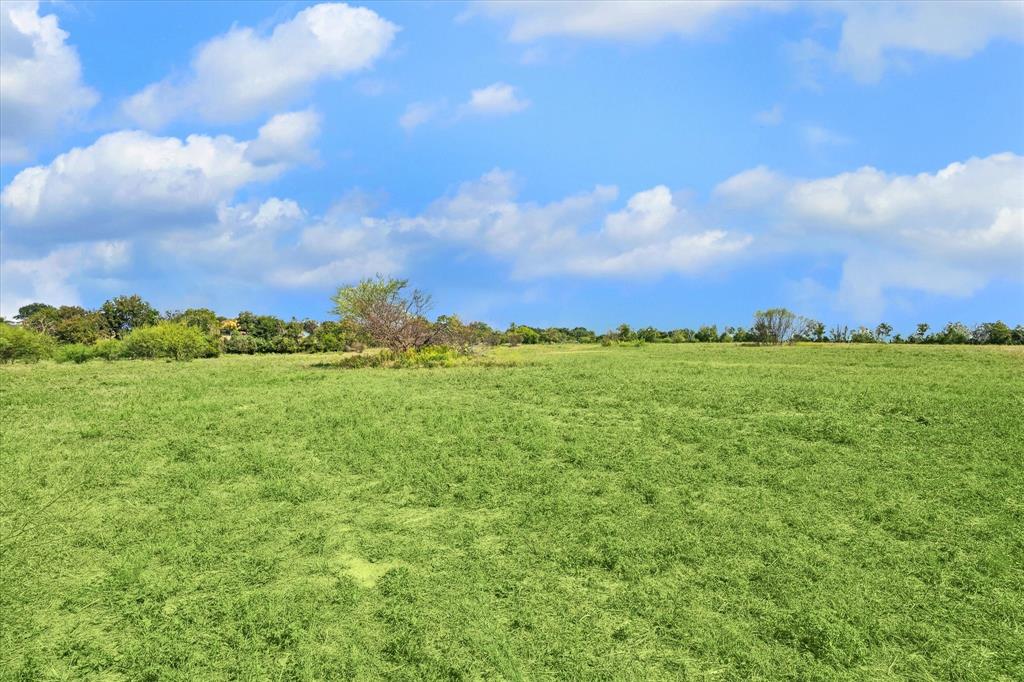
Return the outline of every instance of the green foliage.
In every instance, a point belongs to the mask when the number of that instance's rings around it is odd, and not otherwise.
[[[103,317],[97,313],[87,311],[79,307],[62,307],[58,311],[64,313],[54,329],[53,334],[59,343],[93,344],[106,335]]]
[[[645,342],[651,343],[661,341],[662,335],[660,331],[653,327],[648,326],[641,329],[636,332],[636,338]]]
[[[851,334],[847,325],[835,325],[829,333],[828,340],[834,343],[849,343],[851,339]]]
[[[212,336],[218,335],[221,323],[216,313],[212,310],[205,308],[191,308],[180,312],[169,313],[166,317],[169,321],[177,322],[198,329],[205,334]]]
[[[0,322],[0,362],[9,363],[18,361],[25,362],[34,362],[51,357],[54,350],[55,344],[52,338],[39,332],[19,326],[15,326]]]
[[[525,345],[534,345],[540,343],[541,339],[539,332],[532,328],[527,326],[518,326],[511,332],[519,337],[519,342]]]
[[[687,343],[695,341],[693,330],[686,328],[673,330],[670,334],[669,339],[671,343]]]
[[[22,321],[22,326],[33,330],[51,335],[60,343],[73,343],[92,344],[106,333],[104,318],[99,313],[88,311],[78,306],[62,306],[58,308],[41,304],[34,304],[21,308],[18,316]]]
[[[752,334],[758,343],[769,344],[780,344],[789,342],[798,330],[798,317],[792,312],[784,308],[771,308],[766,310],[760,310],[755,313],[752,328]]]
[[[861,326],[850,335],[850,342],[855,343],[876,343],[877,339],[872,331],[866,327]]]
[[[14,318],[24,323],[24,321],[39,312],[49,310],[47,309],[53,310],[55,307],[44,303],[37,302],[29,304],[20,307]]]
[[[943,330],[929,340],[934,343],[951,344],[965,344],[969,342],[971,338],[971,332],[966,326],[958,322],[949,322],[943,329]]]
[[[117,339],[102,339],[93,344],[74,343],[57,346],[53,356],[57,362],[71,362],[80,364],[96,358],[108,361],[125,358],[124,342]]]
[[[801,318],[798,328],[794,336],[794,340],[798,341],[813,342],[824,342],[828,340],[826,334],[826,328],[825,324],[816,319],[808,318]],[[751,332],[749,341],[757,341],[756,332]]]
[[[94,353],[93,346],[87,344],[75,343],[58,346],[54,354],[54,359],[58,362],[72,362],[79,364],[86,362],[94,357]]]
[[[92,352],[94,357],[108,361],[119,359],[124,357],[124,342],[116,339],[102,339],[93,346]]]
[[[717,325],[712,325],[700,327],[694,335],[694,339],[699,342],[706,343],[719,342],[719,334],[717,329]]]
[[[123,338],[132,331],[140,328],[156,324],[159,319],[159,314],[157,310],[137,295],[115,297],[103,303],[99,311],[103,319],[106,329],[117,338]]]
[[[407,293],[408,280],[388,278],[379,275],[374,279],[364,279],[356,284],[339,287],[332,300],[335,304],[333,311],[343,322],[353,325],[376,344],[396,352],[419,348],[448,340],[448,330],[446,326],[431,323],[425,316],[431,305],[430,295],[414,289]]]
[[[135,359],[143,359],[166,358],[176,360],[191,360],[196,358],[213,357],[219,354],[219,347],[199,330],[179,323],[165,322],[154,326],[135,329],[124,340],[123,351],[124,357]]]
[[[384,367],[402,369],[449,367],[464,363],[470,356],[453,348],[445,346],[428,346],[418,349],[410,349],[400,352],[396,352],[384,349],[379,352],[346,356],[335,364],[340,367],[350,368]]]

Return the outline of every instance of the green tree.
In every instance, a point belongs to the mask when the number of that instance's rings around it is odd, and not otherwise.
[[[984,323],[976,327],[972,333],[972,341],[979,344],[1006,345],[1012,343],[1013,336],[1013,332],[1010,327],[1001,321],[997,321],[992,323]]]
[[[717,328],[717,325],[711,325],[709,326],[705,325],[700,327],[694,335],[694,339],[699,342],[705,343],[710,342],[716,342],[719,340],[719,336]]]
[[[159,319],[159,314],[156,309],[137,295],[119,296],[104,302],[100,309],[106,329],[117,338],[122,338],[135,329],[155,325]]]
[[[55,310],[55,307],[44,303],[36,302],[20,307],[14,319],[18,320],[23,323],[28,318],[40,311],[47,310]]]
[[[60,321],[60,315],[56,307],[43,304],[31,304],[20,309],[16,318],[20,320],[22,326],[35,332],[52,335]]]
[[[217,315],[213,310],[206,308],[192,308],[176,313],[171,313],[166,316],[168,320],[180,323],[190,327],[198,329],[205,334],[213,336],[219,335],[221,323]]]
[[[661,339],[661,335],[660,331],[653,327],[648,326],[641,329],[636,332],[636,338],[637,338],[646,342],[655,342]]]
[[[970,339],[970,330],[963,324],[959,322],[950,322],[935,336],[934,341],[943,344],[966,344]]]
[[[861,326],[851,334],[850,341],[853,343],[875,343],[877,340],[873,332],[865,326]]]
[[[877,339],[883,342],[887,342],[893,331],[892,326],[882,321],[876,328],[874,332]]]
[[[784,308],[772,308],[765,310],[757,311],[754,316],[754,321],[752,329],[754,336],[759,343],[776,344],[786,343],[790,340],[796,329],[797,317],[794,313]]]
[[[105,337],[106,333],[103,315],[97,312],[90,311],[78,306],[61,306],[57,311],[58,320],[51,333],[61,344],[92,344]]]
[[[849,328],[845,325],[834,325],[829,334],[829,340],[834,343],[849,343],[851,336]]]

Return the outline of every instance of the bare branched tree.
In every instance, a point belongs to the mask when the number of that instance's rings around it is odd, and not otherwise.
[[[399,352],[447,342],[447,325],[443,321],[439,324],[431,323],[426,316],[431,307],[430,295],[418,290],[404,293],[408,288],[408,280],[388,278],[379,275],[374,279],[363,279],[357,284],[340,287],[332,300],[336,304],[332,312],[355,324],[369,335],[376,343],[393,351]]]

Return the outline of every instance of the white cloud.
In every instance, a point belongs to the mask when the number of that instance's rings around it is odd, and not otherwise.
[[[419,101],[410,103],[398,121],[400,126],[407,132],[411,132],[417,128],[429,122],[436,121],[449,124],[454,123],[467,115],[496,116],[516,113],[524,110],[530,106],[530,101],[520,96],[515,87],[501,82],[497,82],[488,86],[471,91],[469,100],[457,107],[450,107],[444,99],[431,102]]]
[[[6,227],[28,240],[60,239],[74,241],[114,237],[189,224],[205,224],[212,219],[219,204],[226,201],[242,186],[275,178],[294,161],[295,149],[303,149],[306,139],[317,131],[307,111],[293,118],[291,114],[276,117],[260,130],[260,136],[254,141],[237,141],[229,136],[190,135],[184,140],[172,137],[159,137],[140,131],[123,131],[104,135],[88,147],[74,149],[55,158],[49,165],[27,168],[19,173],[0,194]],[[284,144],[290,140],[296,147]]]
[[[465,110],[473,113],[489,115],[498,115],[515,113],[524,110],[530,105],[530,101],[520,97],[513,86],[501,82],[497,82],[483,88],[471,91],[470,99],[465,106]]]
[[[605,221],[605,231],[612,238],[621,241],[644,241],[660,236],[676,218],[679,212],[675,205],[670,191],[664,184],[651,189],[637,193],[628,201],[626,209],[608,215]]]
[[[716,27],[723,19],[745,15],[755,9],[777,11],[787,7],[789,3],[745,1],[663,2],[652,0],[578,0],[574,2],[552,2],[548,1],[482,2],[476,4],[475,11],[487,15],[511,20],[509,39],[515,42],[525,42],[551,36],[563,36],[632,41],[652,40],[668,35],[693,36]]]
[[[319,135],[321,119],[319,114],[311,110],[306,110],[275,115],[259,129],[257,138],[251,142],[246,150],[246,157],[254,163],[280,163],[286,161],[297,163],[308,162],[316,159],[317,154],[310,146],[311,141]]]
[[[950,58],[966,58],[983,49],[991,42],[1001,39],[1024,40],[1024,4],[1015,0],[988,2],[948,0],[944,2],[898,2],[852,3],[842,6],[845,16],[837,57],[838,66],[862,82],[876,82],[902,53],[919,53]]]
[[[754,115],[754,121],[760,125],[765,126],[777,126],[781,124],[783,120],[783,109],[780,104],[775,104],[769,109],[758,112]]]
[[[413,102],[408,105],[405,111],[399,119],[399,124],[406,132],[410,132],[416,128],[432,120],[443,108],[443,103],[433,102]]]
[[[68,33],[60,29],[56,15],[39,16],[38,2],[5,2],[0,5],[0,88],[3,94],[0,98],[0,162],[20,162],[31,157],[33,147],[54,134],[61,125],[71,121],[97,103],[98,95],[82,83],[80,63],[75,49],[66,43]]]
[[[11,319],[20,307],[33,302],[46,302],[52,305],[80,305],[78,281],[84,277],[105,275],[127,263],[130,249],[125,241],[110,241],[62,246],[39,258],[5,259],[0,266],[0,315]]]
[[[591,276],[648,277],[672,272],[691,273],[706,269],[743,250],[750,242],[750,237],[702,228],[677,206],[669,189],[660,186],[632,195],[624,210],[609,212],[606,206],[619,195],[615,187],[602,186],[546,204],[516,201],[517,191],[514,175],[495,169],[474,182],[464,183],[454,195],[437,201],[420,216],[395,221],[395,231],[401,233],[423,232],[437,239],[465,244],[512,263],[516,277],[534,277],[558,274],[579,274]]]
[[[305,8],[292,19],[276,25],[269,35],[262,35],[250,27],[236,27],[202,45],[192,62],[188,73],[180,78],[171,77],[150,85],[126,101],[123,107],[126,114],[143,127],[156,128],[178,117],[197,115],[204,120],[215,122],[238,121],[286,104],[303,94],[317,81],[366,69],[385,53],[399,28],[367,8],[358,8],[339,3],[324,3]]]
[[[713,193],[717,197],[725,200],[737,207],[746,208],[766,203],[788,188],[790,180],[764,166],[759,166],[734,175],[716,186]]]
[[[1024,278],[1024,157],[1005,153],[954,163],[934,173],[894,176],[869,166],[830,177],[809,180],[791,179],[762,167],[746,171],[722,183],[715,189],[715,197],[767,224],[781,248],[790,252],[813,250],[843,254],[846,258],[838,299],[865,320],[881,313],[886,290],[904,288],[944,295],[969,295],[995,278]]]
[[[989,280],[989,275],[982,271],[962,268],[941,260],[908,256],[904,254],[855,252],[845,259],[836,298],[836,306],[852,315],[857,321],[867,323],[883,319],[887,306],[889,293],[894,290],[912,290],[954,298],[966,298],[982,288]]]
[[[838,16],[842,22],[840,43],[831,51],[808,38],[791,46],[790,54],[798,66],[800,83],[812,89],[819,89],[819,63],[848,73],[861,82],[875,82],[904,56],[911,54],[966,59],[999,39],[1024,40],[1024,4],[1016,0],[923,2],[915,1],[820,3],[716,1],[692,2],[665,2],[641,0],[603,0],[566,2],[514,0],[477,2],[470,11],[510,22],[508,37],[512,42],[528,42],[555,36],[575,38],[633,42],[654,41],[668,36],[699,37],[723,30],[728,24],[768,12],[783,12],[806,7],[825,16]]]
[[[753,242],[752,237],[745,235],[735,236],[721,230],[708,230],[696,234],[675,236],[663,242],[634,248],[623,252],[598,255],[573,256],[566,262],[566,272],[586,275],[643,276],[654,276],[669,272],[689,274],[705,270],[709,267],[743,251]]]
[[[293,288],[328,287],[381,272],[398,272],[402,266],[408,249],[399,241],[391,240],[388,225],[376,219],[354,213],[342,205],[336,206],[324,216],[312,219],[294,201],[272,198],[263,202],[220,207],[216,222],[196,228],[176,231],[159,240],[159,249],[182,265],[198,265],[239,281],[257,282],[274,287]]]

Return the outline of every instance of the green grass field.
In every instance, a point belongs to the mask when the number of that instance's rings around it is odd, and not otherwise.
[[[525,348],[496,351],[509,365],[410,370],[323,368],[321,356],[233,356],[187,363],[136,361],[3,367],[0,490],[0,679],[262,679],[1023,679],[1024,668],[1024,355],[1018,347],[808,346],[765,348],[702,344]]]

